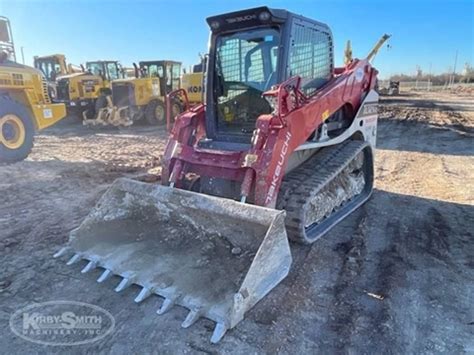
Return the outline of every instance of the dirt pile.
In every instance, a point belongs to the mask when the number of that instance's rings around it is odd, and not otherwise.
[[[443,102],[437,106],[433,102],[427,101],[423,97],[415,96],[414,100],[410,102],[408,98],[392,98],[383,100],[379,108],[379,120],[401,121],[409,123],[422,123],[441,128],[452,129],[469,136],[474,136],[474,116],[472,111],[457,110],[449,106],[449,102]],[[466,104],[462,103],[463,107]]]

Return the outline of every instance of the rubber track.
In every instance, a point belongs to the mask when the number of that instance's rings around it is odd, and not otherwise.
[[[318,152],[299,167],[288,174],[283,179],[277,203],[277,209],[286,209],[286,226],[289,238],[296,242],[308,244],[307,238],[303,235],[305,230],[304,211],[311,197],[321,190],[329,183],[363,150],[370,144],[364,141],[349,140],[340,144],[324,148]],[[315,241],[318,238],[314,238],[311,242]]]

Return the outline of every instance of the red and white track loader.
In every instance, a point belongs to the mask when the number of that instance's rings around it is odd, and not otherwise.
[[[217,323],[210,341],[218,342],[227,331],[243,319],[246,312],[288,275],[292,261],[289,241],[311,244],[371,197],[373,183],[373,160],[376,137],[378,96],[374,89],[377,72],[370,64],[370,58],[349,60],[345,67],[334,67],[333,37],[328,25],[285,11],[261,7],[207,18],[211,31],[206,87],[206,103],[190,108],[178,117],[172,128],[164,154],[161,186],[122,178],[116,181],[81,225],[71,233],[69,244],[55,255],[74,254],[67,264],[87,260],[83,273],[99,267],[104,271],[97,281],[102,282],[113,274],[122,277],[115,291],[120,291],[132,284],[141,287],[135,302],[140,302],[152,294],[164,298],[158,314],[166,312],[175,304],[190,310],[182,325],[186,328],[203,316]],[[169,95],[168,99],[185,94],[179,90]]]

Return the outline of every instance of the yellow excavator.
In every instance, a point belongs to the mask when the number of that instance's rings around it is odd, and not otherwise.
[[[0,16],[0,163],[11,163],[25,159],[32,150],[35,132],[49,127],[66,116],[66,110],[64,104],[53,104],[48,93],[48,85],[46,79],[39,70],[17,63],[9,19]]]

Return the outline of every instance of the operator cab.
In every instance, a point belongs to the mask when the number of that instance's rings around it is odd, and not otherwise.
[[[61,62],[60,57],[58,56],[49,56],[45,57],[34,57],[34,67],[42,72],[45,77],[48,81],[54,82],[58,76],[66,74],[65,69],[65,63]]]
[[[122,73],[121,67],[117,61],[97,61],[93,62],[86,62],[86,71],[96,76],[100,76],[104,80],[112,81],[121,78],[121,71]]]
[[[167,60],[162,61],[143,61],[139,62],[140,73],[142,77],[155,77],[160,79],[160,90],[163,96],[171,92],[180,88],[181,64],[180,62],[171,61]]]
[[[12,35],[10,23],[7,17],[0,16],[0,63],[5,64],[7,61],[16,62],[16,57],[14,45]]]
[[[270,9],[266,7],[261,7],[207,18],[211,31],[209,54],[206,102],[208,108],[206,112],[207,144],[209,148],[215,147],[221,149],[239,149],[243,145],[249,145],[258,116],[268,114],[274,110],[262,94],[273,86],[280,83],[293,76],[300,76],[302,80],[302,88],[305,94],[310,95],[327,83],[332,77],[334,68],[333,59],[332,35],[329,26],[283,10]]]

